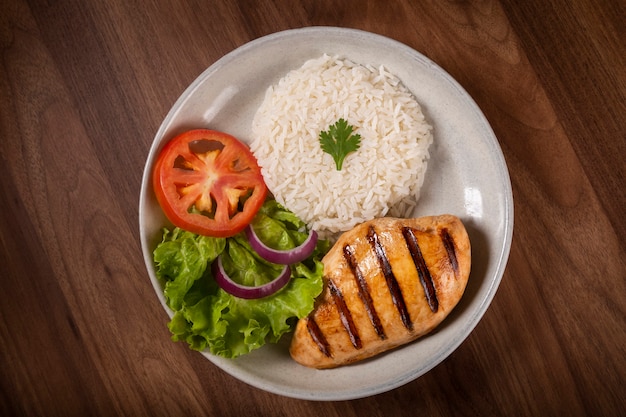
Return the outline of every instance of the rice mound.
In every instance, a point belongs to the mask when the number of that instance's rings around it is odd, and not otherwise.
[[[364,221],[383,216],[410,217],[418,200],[429,156],[428,147],[433,142],[432,128],[425,119],[419,104],[405,86],[382,66],[376,68],[360,65],[336,56],[324,56],[305,62],[301,68],[291,71],[276,84],[267,89],[263,102],[253,119],[251,149],[259,162],[267,186],[278,202],[296,214],[323,237],[332,238]],[[347,120],[361,136],[361,148],[345,157],[341,171],[337,171],[332,156],[322,151],[318,135],[341,118]]]

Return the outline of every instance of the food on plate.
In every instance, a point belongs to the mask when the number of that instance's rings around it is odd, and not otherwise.
[[[292,331],[298,319],[306,316],[313,309],[314,301],[323,289],[321,259],[331,246],[328,241],[314,238],[314,234],[307,231],[304,223],[274,200],[268,199],[258,211],[250,225],[254,230],[256,243],[243,231],[229,238],[211,237],[197,234],[178,228],[164,229],[162,240],[153,252],[156,275],[162,285],[164,298],[173,315],[168,325],[174,341],[185,341],[192,349],[201,351],[206,349],[216,356],[234,358],[259,348],[267,343],[276,343],[284,334]],[[294,262],[288,265],[269,262],[253,249],[259,242],[271,249],[272,256],[280,255],[276,260]],[[243,291],[244,297],[233,295],[233,285]],[[227,276],[231,283],[223,284]]]
[[[339,57],[325,55],[319,58],[307,61],[298,69],[291,71],[267,90],[263,101],[253,119],[251,149],[259,162],[265,182],[277,201],[287,207],[324,238],[333,238],[365,221],[382,216],[410,217],[416,204],[423,181],[429,155],[428,149],[433,140],[432,129],[415,98],[399,80],[382,66],[377,68],[360,65]],[[333,156],[322,149],[319,133],[326,132],[340,120],[345,121],[360,138],[360,147],[344,155],[340,171]]]
[[[430,332],[444,320],[461,299],[469,277],[471,262],[471,249],[467,232],[460,219],[450,214],[412,219],[381,218],[363,223],[341,236],[323,259],[325,288],[312,313],[298,322],[290,348],[291,357],[303,365],[316,368],[331,368],[356,362],[412,341]]]
[[[160,152],[154,165],[153,174],[153,186],[157,200],[168,218],[175,226],[197,234],[215,237],[230,237],[242,231],[251,221],[265,200],[267,193],[267,189],[255,157],[247,146],[232,136],[221,132],[205,129],[194,129],[180,134],[168,142]]]
[[[398,220],[383,216],[410,217],[416,204],[429,157],[428,149],[433,140],[432,130],[414,96],[382,66],[376,68],[325,55],[294,70],[269,89],[253,120],[250,147],[228,134],[204,128],[185,131],[166,143],[153,165],[153,187],[158,202],[174,228],[164,228],[161,242],[153,252],[156,274],[163,287],[164,300],[173,313],[169,326],[174,341],[186,341],[193,350],[209,350],[212,354],[232,359],[277,340],[298,326],[291,348],[292,356],[304,365],[323,368],[352,362],[418,337],[442,320],[462,294],[469,265],[469,243],[462,239],[463,226],[449,218],[437,218],[432,226],[425,220]],[[416,297],[421,289],[410,283],[419,274],[434,309],[427,314]],[[362,296],[375,329],[362,330],[365,310],[353,310],[353,301]],[[355,271],[364,270],[360,289],[348,277],[347,259]],[[413,272],[406,272],[410,260],[401,258],[419,253],[421,247],[426,260],[413,265]],[[396,311],[385,300],[380,277],[390,284]],[[435,227],[445,231],[436,243],[425,227]],[[344,325],[354,353],[344,342],[338,323]],[[407,329],[403,332],[394,327],[395,315],[399,315]],[[363,265],[359,258],[366,256],[365,241],[374,252]],[[376,273],[372,261],[382,262],[386,274]],[[330,250],[331,240],[337,239],[342,248]],[[324,290],[324,295],[314,312],[316,300]],[[441,244],[449,257],[442,259]],[[456,287],[450,282],[458,272]],[[365,293],[366,285],[377,291]]]

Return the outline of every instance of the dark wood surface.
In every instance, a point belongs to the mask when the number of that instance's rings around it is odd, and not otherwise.
[[[417,416],[617,416],[624,413],[626,398],[626,270],[625,260],[626,210],[626,14],[623,0],[386,1],[68,1],[2,0],[0,7],[0,275],[0,415],[59,416],[115,415],[186,416]],[[473,333],[449,358],[421,378],[397,389],[365,399],[337,402],[311,402],[273,395],[239,382],[181,343],[171,342],[166,316],[153,291],[142,259],[138,235],[138,201],[142,170],[152,140],[167,111],[184,89],[208,66],[238,46],[272,32],[316,24],[364,29],[396,39],[427,55],[455,77],[480,105],[500,141],[510,172],[515,202],[515,230],[508,266],[493,303]]]

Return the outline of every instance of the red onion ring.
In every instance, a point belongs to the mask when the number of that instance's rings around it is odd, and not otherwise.
[[[313,230],[310,231],[306,240],[298,247],[288,250],[278,250],[271,248],[263,243],[256,234],[252,226],[248,225],[245,229],[246,235],[251,246],[261,257],[269,262],[280,264],[292,264],[300,262],[309,257],[313,252],[316,246],[318,239],[318,234]]]
[[[254,287],[242,285],[232,280],[225,271],[222,264],[221,255],[212,263],[212,270],[214,278],[220,287],[227,292],[236,297],[246,299],[256,299],[266,297],[276,292],[284,287],[289,282],[291,275],[291,271],[289,266],[285,265],[279,276],[273,280],[263,285]]]

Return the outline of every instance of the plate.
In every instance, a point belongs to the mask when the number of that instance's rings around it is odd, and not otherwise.
[[[288,352],[289,337],[284,337],[277,345],[267,345],[247,355],[233,360],[202,353],[211,362],[234,377],[253,386],[279,395],[308,400],[349,400],[373,395],[391,390],[418,378],[446,359],[471,333],[491,303],[503,275],[511,244],[513,225],[513,200],[508,170],[496,137],[479,107],[455,80],[431,60],[408,46],[383,36],[354,29],[327,27],[310,27],[279,32],[249,42],[226,55],[208,68],[186,89],[167,115],[156,134],[148,156],[143,176],[139,209],[140,235],[144,259],[155,291],[165,310],[171,316],[154,271],[152,252],[159,240],[161,228],[168,224],[151,189],[150,173],[154,160],[163,145],[176,134],[191,128],[204,127],[225,131],[250,143],[252,118],[263,99],[266,89],[291,70],[299,68],[305,61],[326,54],[340,56],[361,64],[383,65],[409,88],[421,105],[427,119],[433,126],[434,142],[430,149],[431,155],[415,217],[447,213],[459,216],[466,226],[472,245],[472,269],[466,292],[457,307],[434,332],[410,344],[357,364],[329,370],[317,370],[303,367],[291,359]]]

